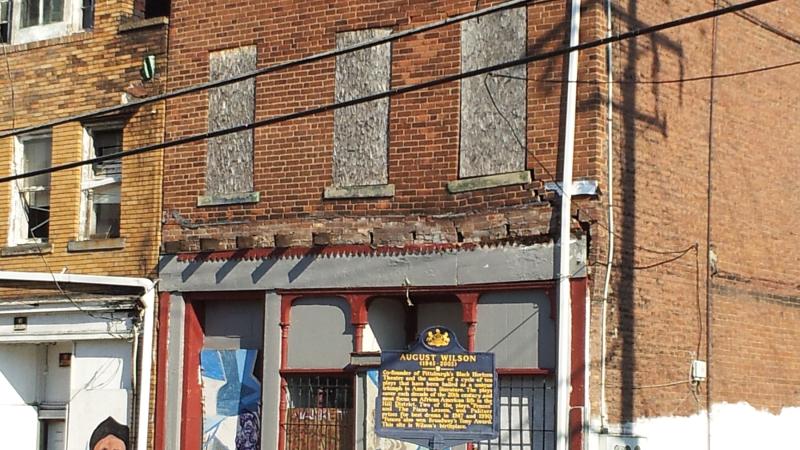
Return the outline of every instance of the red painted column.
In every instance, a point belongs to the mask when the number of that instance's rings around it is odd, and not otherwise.
[[[284,294],[281,298],[281,318],[280,322],[281,332],[281,341],[280,370],[283,371],[288,367],[288,344],[289,330],[291,322],[291,310],[292,304],[300,295],[288,295]],[[288,407],[287,392],[287,383],[283,376],[281,376],[280,389],[279,412],[279,433],[278,450],[284,450],[286,438],[285,432],[286,424],[286,412]]]
[[[586,321],[586,306],[587,278],[570,280],[572,315],[572,338],[571,361],[571,390],[570,397],[569,430],[570,437],[569,442],[570,450],[583,450],[583,418],[585,406],[585,381],[584,374],[586,361],[585,356],[586,341],[585,337]]]
[[[475,337],[477,322],[477,306],[480,293],[476,292],[470,292],[466,293],[460,293],[456,294],[462,306],[462,319],[467,326],[468,341],[467,343],[467,350],[471,352],[475,352]]]
[[[351,308],[351,323],[354,328],[354,352],[358,353],[363,351],[363,332],[368,322],[367,311],[367,301],[369,297],[368,295],[358,294],[350,294],[345,296]]]
[[[186,300],[184,343],[183,396],[181,430],[181,445],[183,449],[199,449],[202,445],[202,394],[199,376],[200,356],[204,340],[204,335],[202,327],[202,303]]]
[[[156,323],[157,337],[156,385],[156,397],[154,425],[154,450],[166,450],[164,447],[164,430],[166,418],[166,396],[167,354],[168,332],[170,297],[169,292],[160,292],[158,299],[158,322]]]

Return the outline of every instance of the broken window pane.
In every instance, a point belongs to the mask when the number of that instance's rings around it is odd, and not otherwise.
[[[82,230],[81,234],[83,239],[107,239],[120,237],[120,198],[122,174],[122,162],[120,157],[94,163],[89,167],[84,168],[82,211]],[[87,131],[87,146],[85,150],[85,158],[94,158],[118,154],[122,151],[123,139],[123,125],[119,123],[97,125]]]
[[[49,173],[21,179],[18,185],[18,189],[25,218],[21,218],[26,223],[24,239],[41,239],[46,240],[49,236],[50,200],[50,174]],[[37,170],[49,168],[51,164],[51,136],[40,136],[22,139],[22,150],[21,173],[26,173]]]

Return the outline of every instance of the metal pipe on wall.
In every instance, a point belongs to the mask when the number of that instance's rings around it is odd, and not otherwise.
[[[606,268],[602,301],[600,337],[601,341],[600,358],[600,433],[606,433],[608,429],[608,417],[606,391],[607,322],[608,306],[608,298],[610,287],[612,264],[614,256],[614,241],[613,180],[613,55],[613,44],[609,42],[606,46],[607,86],[607,190],[607,204],[608,242]],[[606,15],[607,37],[613,36],[612,23],[612,0],[606,0]]]
[[[561,198],[559,262],[558,269],[559,277],[557,379],[556,450],[569,450],[569,427],[571,372],[571,298],[570,277],[571,199],[577,104],[578,51],[571,51],[568,58],[568,74],[564,143],[563,172],[561,186]],[[573,0],[571,8],[570,40],[569,45],[573,47],[579,44],[581,0]]]

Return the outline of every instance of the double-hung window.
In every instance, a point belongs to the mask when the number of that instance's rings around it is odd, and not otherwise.
[[[50,207],[50,173],[16,180],[12,186],[13,197],[12,201],[11,226],[9,241],[11,245],[39,242],[47,242],[49,235]],[[14,161],[14,173],[20,174],[50,167],[51,163],[51,134],[35,134],[17,137]]]
[[[89,29],[93,27],[94,0],[0,0],[0,43],[8,43],[17,44],[64,36],[82,29]]]
[[[81,192],[82,196],[81,205],[81,240],[96,239],[118,238],[120,234],[120,192],[122,177],[122,162],[120,158],[113,158],[83,167]],[[113,124],[88,128],[85,133],[84,158],[86,159],[112,155],[122,151],[122,127],[118,124]]]

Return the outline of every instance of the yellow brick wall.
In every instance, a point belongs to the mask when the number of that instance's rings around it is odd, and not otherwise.
[[[0,129],[29,126],[105,107],[119,105],[125,92],[134,87],[151,95],[161,91],[166,70],[166,44],[167,28],[164,24],[133,30],[121,30],[120,24],[132,20],[134,15],[134,0],[110,0],[97,3],[93,30],[80,32],[58,38],[6,47],[0,57],[7,59],[0,64],[0,103],[8,107],[0,109]],[[80,237],[81,170],[77,168],[53,173],[51,181],[50,253],[44,254],[47,263],[55,272],[67,268],[70,273],[127,276],[155,276],[160,237],[161,181],[162,175],[161,151],[124,159],[121,194],[121,237],[125,242],[123,250],[68,252],[67,243]],[[123,145],[125,149],[162,142],[164,134],[164,105],[154,104],[131,111],[124,130]],[[79,160],[83,155],[83,123],[72,122],[52,128],[52,161],[54,165]],[[0,256],[0,270],[27,271],[47,271],[47,266],[40,255]],[[8,246],[12,189],[10,183],[0,183],[0,246]],[[0,176],[11,174],[15,138],[0,139]],[[139,73],[142,59],[147,54],[156,54],[158,75],[155,81],[142,83]]]

